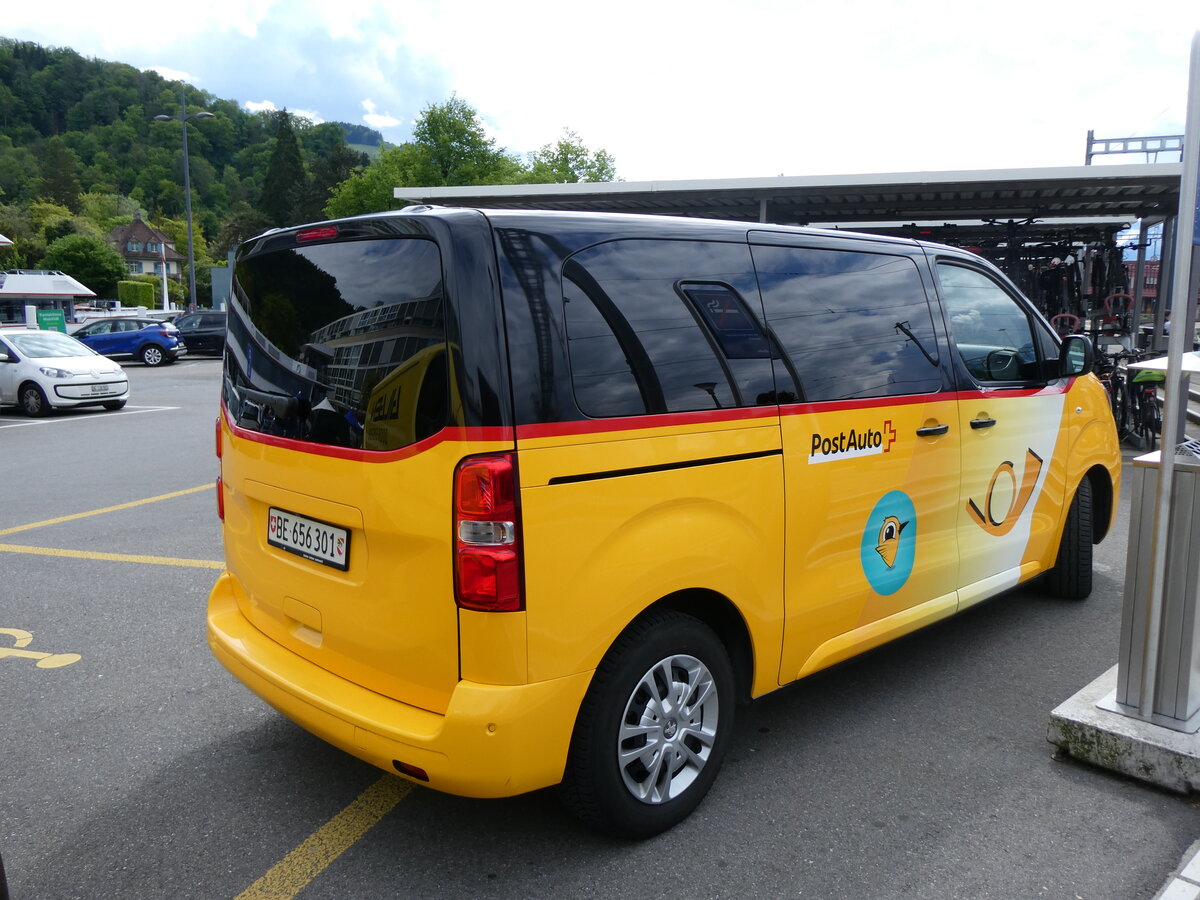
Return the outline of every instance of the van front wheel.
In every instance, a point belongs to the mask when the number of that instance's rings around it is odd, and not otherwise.
[[[628,838],[646,838],[667,829],[686,818],[702,800],[715,779],[728,743],[734,708],[733,674],[727,651],[711,629],[693,617],[668,609],[648,614],[629,627],[602,661],[582,706],[573,735],[566,773],[559,792],[567,806],[588,825],[605,833]]]
[[[1093,547],[1093,512],[1091,483],[1086,475],[1080,483],[1071,504],[1063,532],[1055,565],[1046,575],[1047,590],[1052,596],[1079,600],[1086,599],[1092,591]]]

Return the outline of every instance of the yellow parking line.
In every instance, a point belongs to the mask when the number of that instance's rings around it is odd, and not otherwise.
[[[37,528],[125,509],[186,495],[206,490],[214,490],[213,483],[182,490],[87,512],[69,515],[30,524],[0,529],[0,536],[6,535]]]
[[[411,791],[413,785],[395,776],[385,775],[364,791],[346,808],[314,833],[234,900],[291,900],[346,850],[358,840]]]
[[[0,552],[22,553],[27,554],[97,560],[211,569],[221,570],[225,567],[225,562],[142,555],[136,555],[37,547],[11,544],[0,544]]]

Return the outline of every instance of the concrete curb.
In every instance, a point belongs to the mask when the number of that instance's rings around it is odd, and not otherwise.
[[[1184,794],[1200,789],[1200,735],[1183,733],[1099,707],[1101,700],[1109,707],[1116,687],[1117,667],[1113,667],[1052,711],[1048,730],[1047,739],[1073,758]]]

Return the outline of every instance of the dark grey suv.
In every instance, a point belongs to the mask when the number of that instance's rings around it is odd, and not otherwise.
[[[226,329],[226,313],[222,311],[202,311],[181,316],[174,321],[189,352],[195,354],[209,354],[220,355],[224,352]]]

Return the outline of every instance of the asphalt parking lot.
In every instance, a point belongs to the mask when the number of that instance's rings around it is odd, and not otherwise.
[[[0,845],[14,900],[33,898],[658,897],[1055,898],[1151,898],[1200,832],[1198,803],[1054,757],[1045,737],[1049,711],[1116,662],[1126,525],[1098,549],[1096,593],[1085,603],[1054,601],[1026,588],[759,701],[741,714],[734,747],[714,790],[695,815],[674,831],[638,845],[597,838],[576,825],[548,791],[502,801],[466,800],[412,787],[318,741],[261,703],[214,662],[204,640],[204,605],[223,558],[214,497],[213,429],[220,378],[218,360],[190,359],[161,370],[129,365],[133,394],[125,411],[69,413],[38,421],[0,413],[0,458],[5,476],[0,521]]]

